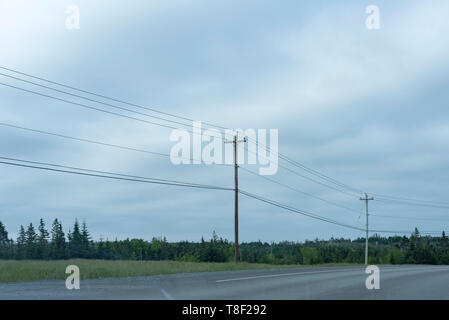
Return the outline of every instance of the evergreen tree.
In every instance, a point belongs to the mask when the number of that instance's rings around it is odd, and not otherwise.
[[[1,221],[0,222],[0,246],[5,246],[7,245],[9,241],[8,240],[8,232],[7,232],[5,227]]]
[[[41,217],[38,229],[39,233],[37,237],[37,258],[42,259],[48,259],[49,255],[49,248],[48,243],[49,237],[49,233],[45,228],[45,224],[42,218]]]
[[[0,222],[0,258],[33,259],[45,257],[41,249],[46,247],[47,259],[63,259],[71,257],[77,257],[101,259],[163,260],[219,262],[232,260],[234,252],[233,244],[219,237],[214,231],[211,239],[207,242],[202,237],[200,242],[192,242],[184,241],[173,243],[167,241],[165,237],[153,238],[151,242],[140,239],[132,239],[109,241],[104,242],[102,238],[97,242],[92,241],[85,221],[81,226],[76,220],[72,231],[68,233],[70,252],[68,249],[66,240],[61,223],[56,218],[52,224],[50,244],[43,219],[41,219],[36,233],[32,224],[26,229],[21,225],[16,244],[9,238],[4,225]],[[240,244],[240,261],[254,263],[285,264],[354,263],[363,262],[364,252],[364,239],[332,239],[328,241],[318,239],[302,243],[285,241],[277,243],[248,242]],[[395,236],[386,238],[376,235],[371,236],[370,262],[377,264],[389,263],[394,264],[449,264],[449,240],[444,231],[440,237],[422,236],[416,228],[413,233],[408,237]]]
[[[0,258],[1,258],[5,259],[9,257],[9,252],[10,242],[8,238],[8,232],[7,232],[5,227],[0,220]]]
[[[445,251],[449,249],[449,239],[446,235],[444,231],[443,230],[441,239],[440,241],[440,245],[442,250]]]
[[[24,227],[22,225],[20,226],[19,235],[17,239],[17,259],[24,259],[26,256],[26,235]]]
[[[27,229],[26,234],[26,258],[29,259],[34,259],[36,258],[37,240],[37,235],[35,231],[34,227],[32,223],[31,222]]]
[[[53,259],[65,259],[66,257],[66,243],[65,236],[63,231],[62,224],[56,219],[55,219],[52,225],[51,236],[51,250],[50,257]]]
[[[85,258],[89,258],[90,256],[90,242],[91,238],[89,233],[87,229],[87,225],[86,225],[85,221],[83,221],[81,233],[81,240],[82,252],[82,256]]]
[[[70,237],[69,238],[69,254],[71,258],[80,258],[82,257],[83,249],[83,244],[82,237],[77,219],[76,219],[74,224],[74,228],[72,233],[69,233]]]

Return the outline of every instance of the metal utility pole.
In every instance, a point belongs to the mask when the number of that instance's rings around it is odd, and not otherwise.
[[[369,198],[367,194],[365,192],[365,198],[360,198],[360,200],[362,200],[366,202],[366,231],[365,250],[365,265],[369,264],[368,263],[368,225],[368,215],[369,217],[368,208],[368,202],[375,199],[373,197]]]
[[[234,207],[235,213],[235,255],[234,259],[235,263],[238,263],[239,259],[239,251],[238,228],[238,192],[239,194],[238,187],[238,143],[247,141],[245,137],[243,140],[238,140],[238,132],[234,137],[233,141],[227,141],[224,143],[233,143],[234,145],[234,163],[235,197],[235,209]]]

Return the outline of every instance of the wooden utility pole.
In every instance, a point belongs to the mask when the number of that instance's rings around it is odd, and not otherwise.
[[[369,198],[368,197],[368,196],[365,192],[365,198],[360,198],[360,200],[362,200],[366,202],[366,231],[365,250],[365,265],[369,264],[368,263],[368,225],[368,215],[369,217],[368,208],[368,202],[375,199],[373,197]]]
[[[234,259],[235,263],[239,263],[239,251],[238,228],[238,195],[239,191],[238,186],[238,143],[245,142],[247,141],[245,137],[243,140],[238,140],[238,132],[234,137],[233,141],[227,141],[224,143],[233,143],[234,147],[234,169],[235,191],[235,205],[234,209],[235,213],[235,255]]]

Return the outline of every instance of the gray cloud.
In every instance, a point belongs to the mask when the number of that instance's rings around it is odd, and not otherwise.
[[[369,31],[364,28],[365,8],[357,1],[346,1],[330,5],[325,2],[287,1],[282,5],[269,1],[194,1],[138,1],[134,7],[102,1],[78,1],[81,13],[81,30],[68,32],[64,27],[66,2],[56,1],[44,4],[15,1],[2,3],[0,21],[1,60],[3,65],[162,110],[231,127],[279,129],[279,151],[328,175],[364,190],[386,194],[444,201],[448,191],[447,146],[449,131],[448,94],[449,42],[445,41],[449,26],[446,17],[449,8],[445,0],[429,4],[417,1],[380,1],[382,28],[378,31]],[[233,228],[233,195],[229,192],[181,189],[58,174],[0,166],[0,218],[14,237],[19,226],[44,217],[48,223],[56,217],[61,218],[66,228],[77,218],[87,221],[95,237],[112,238],[166,236],[170,240],[196,240],[215,231],[232,240]],[[229,186],[233,184],[233,168],[204,166],[173,166],[166,158],[118,150],[0,127],[0,155],[138,175]],[[168,153],[172,144],[169,140],[170,130],[96,112],[0,87],[2,99],[1,121],[78,137]],[[241,197],[241,240],[301,240],[333,236],[356,237],[362,233],[316,221]],[[302,190],[355,209],[359,214],[331,206],[241,171],[241,188],[350,224],[363,227],[363,205],[360,201],[300,178],[281,168],[273,178]],[[442,217],[444,210],[383,204],[372,203],[373,213],[402,217]],[[441,230],[441,221],[392,219],[375,217],[372,228],[410,230],[415,226],[425,230]],[[0,81],[29,88],[19,82],[1,77]]]

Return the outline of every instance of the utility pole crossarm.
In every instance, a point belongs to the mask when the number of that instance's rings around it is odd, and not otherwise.
[[[365,198],[361,198],[359,199],[366,202],[366,230],[365,249],[365,265],[369,264],[368,263],[368,233],[369,227],[368,220],[369,214],[368,205],[369,201],[371,201],[375,199],[372,197],[369,198],[367,194],[365,192]]]

